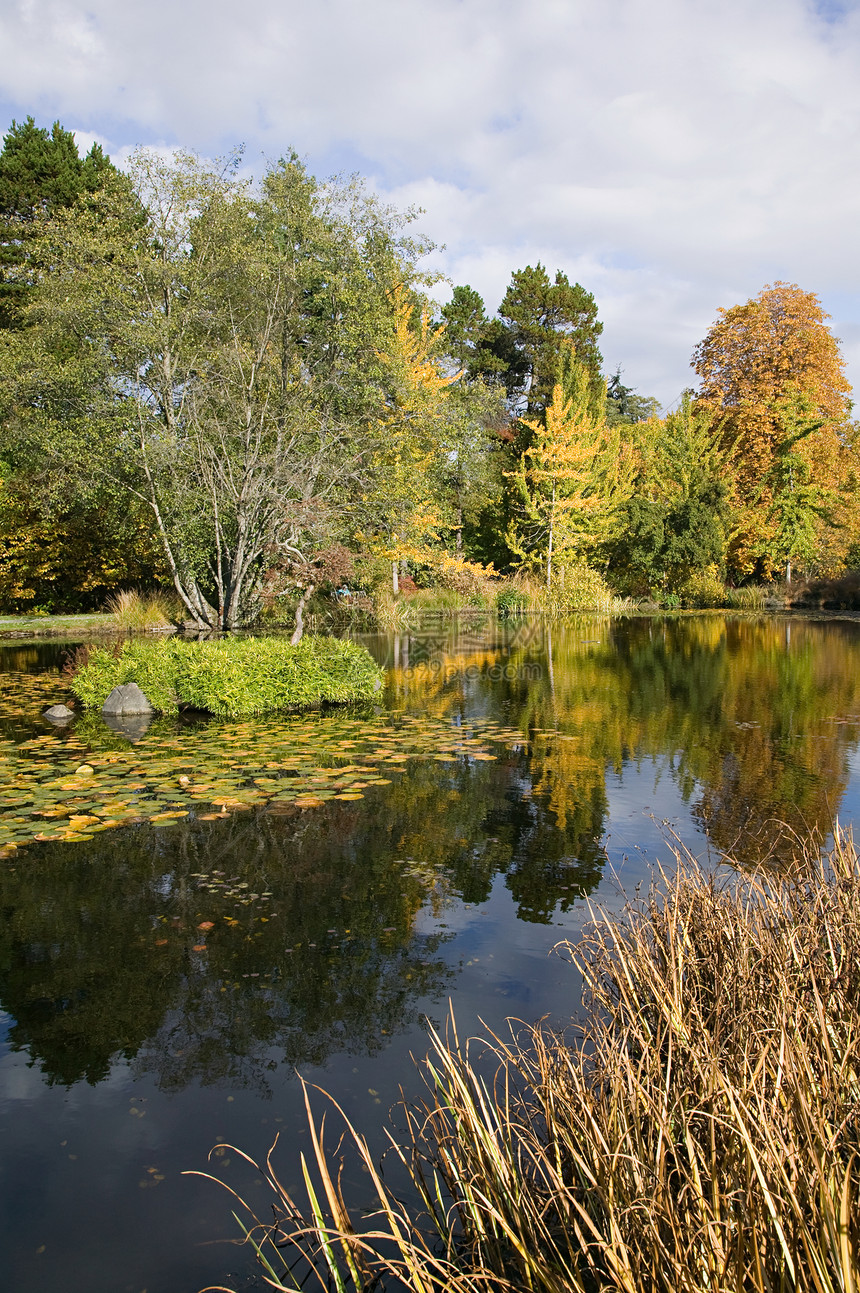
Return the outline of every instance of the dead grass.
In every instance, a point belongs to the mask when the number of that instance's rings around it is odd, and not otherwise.
[[[132,589],[117,591],[107,599],[106,610],[112,615],[117,628],[130,631],[157,631],[171,628],[177,621],[180,611],[178,600],[174,595],[160,591],[140,591]]]
[[[405,1287],[419,1292],[580,1293],[617,1289],[626,1293],[857,1293],[860,1267],[860,861],[851,836],[838,832],[828,859],[806,851],[788,872],[745,875],[724,867],[715,878],[680,849],[646,900],[620,917],[598,917],[580,944],[562,948],[583,974],[588,1022],[561,1035],[541,1024],[461,1044],[452,1023],[447,1039],[431,1033],[424,1102],[398,1111],[406,1133],[391,1134],[390,1152],[411,1177],[415,1199],[404,1203],[386,1183],[361,1133],[344,1118],[344,1142],[331,1154],[308,1103],[312,1156],[301,1160],[305,1195],[295,1199],[279,1180],[270,1157],[262,1169],[271,1188],[276,1221],[261,1220],[236,1196],[244,1232],[274,1289]],[[336,1160],[347,1151],[362,1160],[377,1196],[376,1215],[359,1217],[343,1197]]]

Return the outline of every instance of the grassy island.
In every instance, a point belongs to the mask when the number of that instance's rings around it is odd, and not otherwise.
[[[201,709],[222,717],[238,717],[287,708],[313,708],[325,703],[344,703],[370,699],[381,686],[381,672],[365,648],[349,640],[326,637],[306,637],[295,646],[280,638],[230,638],[210,641],[166,640],[125,640],[114,647],[84,648],[84,658],[72,682],[72,690],[85,706],[101,708],[113,687],[135,681],[156,711],[175,714],[181,708]]]

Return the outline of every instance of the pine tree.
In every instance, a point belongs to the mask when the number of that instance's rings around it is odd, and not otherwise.
[[[71,207],[82,195],[100,188],[108,172],[114,169],[98,144],[94,144],[83,160],[79,155],[74,135],[55,121],[50,134],[30,117],[23,123],[12,122],[0,154],[0,328],[19,327],[21,310],[29,284],[28,267],[28,248],[35,234],[40,217],[51,216],[61,209]]]
[[[506,341],[513,344],[514,355],[509,359],[505,377],[510,400],[521,407],[530,418],[539,417],[552,399],[560,362],[572,344],[579,364],[587,371],[590,397],[605,398],[605,384],[601,376],[602,360],[597,343],[602,328],[593,296],[577,283],[572,284],[560,269],[552,282],[543,265],[539,263],[514,273],[499,310],[508,335]]]

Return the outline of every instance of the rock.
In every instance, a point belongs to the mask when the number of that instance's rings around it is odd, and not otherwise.
[[[74,717],[74,712],[63,703],[59,703],[50,707],[43,712],[43,717],[56,724],[62,724],[67,722]]]
[[[114,688],[108,696],[102,708],[102,715],[123,716],[149,714],[153,713],[153,707],[136,683],[131,682]]]

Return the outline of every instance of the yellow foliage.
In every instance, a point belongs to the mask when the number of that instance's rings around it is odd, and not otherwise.
[[[436,540],[443,525],[435,479],[440,464],[443,420],[448,391],[461,374],[444,374],[436,355],[442,329],[431,329],[426,307],[422,308],[420,327],[411,327],[415,309],[403,284],[398,284],[392,294],[394,326],[390,348],[377,354],[386,366],[388,381],[386,405],[377,425],[378,441],[374,456],[376,479],[373,495],[368,501],[378,507],[375,532],[359,536],[371,549],[395,561],[407,558],[419,559]]]
[[[545,567],[547,587],[552,583],[553,561],[582,560],[589,550],[609,535],[618,507],[631,495],[635,468],[631,450],[622,442],[619,429],[607,426],[603,410],[595,411],[590,396],[588,374],[584,366],[573,364],[570,369],[567,390],[562,382],[556,383],[544,421],[523,420],[523,425],[533,433],[532,443],[521,456],[516,471],[511,474],[519,507],[506,535],[507,543],[525,566],[539,563]]]

